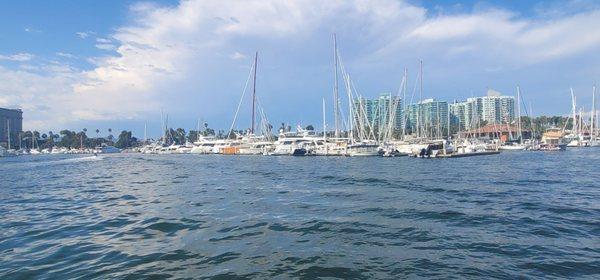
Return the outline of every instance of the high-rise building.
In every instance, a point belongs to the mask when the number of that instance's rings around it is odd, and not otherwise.
[[[15,147],[18,142],[19,137],[19,133],[22,132],[22,111],[19,109],[10,109],[0,108],[0,142],[6,147],[8,142],[9,128],[10,128],[11,143],[11,147]]]
[[[407,113],[407,125],[411,130],[413,134],[419,134],[424,133],[429,136],[435,136],[438,134],[442,135],[447,128],[448,118],[448,109],[449,107],[447,101],[441,101],[433,99],[426,99],[418,103],[409,105]]]
[[[460,129],[470,129],[475,128],[484,123],[493,124],[502,124],[509,123],[515,120],[515,98],[511,96],[504,96],[499,92],[492,90],[488,90],[487,96],[468,98],[463,102],[455,102],[450,105],[451,120],[454,125],[459,125]]]
[[[374,99],[359,98],[354,100],[354,110],[358,110],[354,113],[356,123],[367,120],[369,126],[378,131],[381,131],[388,128],[391,120],[392,129],[401,130],[403,118],[403,106],[402,99],[389,93],[381,93],[378,98]]]
[[[478,111],[481,121],[484,121],[488,123],[507,123],[513,121],[515,117],[515,98],[512,96],[504,96],[499,92],[489,89],[486,97],[478,97],[477,99]]]

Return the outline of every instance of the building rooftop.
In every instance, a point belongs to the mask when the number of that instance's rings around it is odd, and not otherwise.
[[[484,126],[476,129],[471,129],[473,130],[462,132],[467,134],[478,133],[514,133],[518,131],[518,127],[516,125],[500,124],[488,124]],[[525,133],[530,131],[527,129],[522,128],[521,131]]]
[[[21,109],[16,109],[4,108],[0,107],[0,110],[11,111],[23,112],[22,111]]]

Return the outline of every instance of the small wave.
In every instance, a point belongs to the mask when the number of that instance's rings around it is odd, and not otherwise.
[[[65,164],[69,163],[86,162],[100,161],[104,159],[104,157],[102,156],[89,156],[85,157],[80,157],[63,159],[39,162],[36,164],[44,165],[49,164],[47,165],[56,164]]]

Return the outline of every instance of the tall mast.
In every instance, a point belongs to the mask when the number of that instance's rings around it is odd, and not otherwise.
[[[325,141],[326,137],[326,132],[327,134],[326,127],[326,120],[325,107],[326,109],[325,102],[325,98],[323,98],[322,101],[322,108],[323,124],[323,138]]]
[[[421,128],[422,124],[421,121],[422,115],[421,117],[422,102],[423,82],[423,64],[422,60],[420,60],[419,81],[420,85],[419,94],[419,104],[417,107],[417,137],[419,137],[421,133]]]
[[[166,131],[165,126],[164,113],[162,109],[161,110],[161,128],[163,140],[163,143],[166,143]]]
[[[11,120],[7,119],[7,132],[8,140],[7,138],[8,150],[12,149],[11,148],[11,142],[10,125],[10,121]]]
[[[144,126],[144,145],[147,141],[147,123],[145,123]]]
[[[168,121],[169,117],[167,113],[166,115],[165,128],[164,132],[165,130],[165,141],[167,141],[167,137],[171,137],[169,128],[168,127]],[[166,142],[165,143],[166,145]]]
[[[200,139],[200,117],[197,121],[197,141],[201,140]]]
[[[517,124],[519,139],[519,143],[522,143],[522,139],[521,120],[521,110],[520,112],[521,105],[520,88],[517,84]]]
[[[255,111],[256,91],[256,80],[257,64],[257,60],[258,52],[256,52],[255,55],[255,59],[254,63],[255,65],[254,69],[253,86],[252,106],[252,120],[251,133],[254,134],[255,128]]]
[[[440,117],[440,113],[439,100],[436,104],[436,119],[437,117],[436,124],[437,122],[436,129],[437,129],[436,134],[436,138],[441,138],[441,134],[440,121],[441,123]]]
[[[535,129],[534,124],[535,126],[534,120],[532,106],[531,101],[529,104],[529,108],[530,126],[530,141],[533,141],[535,138]]]
[[[333,36],[334,50],[334,99],[333,103],[334,107],[334,116],[335,134],[335,138],[339,138],[340,136],[339,121],[339,103],[338,80],[338,72],[337,74],[338,66],[337,43],[336,35],[334,32]]]
[[[595,109],[595,98],[596,86],[594,84],[593,88],[592,101],[591,122],[590,127],[590,135],[591,139],[594,139],[594,135],[595,123],[596,122],[598,121],[595,119],[596,110]]]
[[[407,69],[405,66],[404,71],[404,79],[403,96],[401,101],[402,103],[402,140],[405,140],[406,126],[406,92],[408,80],[407,75]]]
[[[448,104],[447,115],[447,139],[450,140],[450,104]]]
[[[571,95],[572,99],[572,116],[573,120],[572,133],[576,130],[577,125],[576,108],[576,103],[574,93],[572,88],[570,88]]]

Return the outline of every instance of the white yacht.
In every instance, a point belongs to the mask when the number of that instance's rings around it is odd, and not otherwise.
[[[64,147],[53,147],[50,153],[53,154],[66,154],[68,151],[68,149]]]
[[[333,138],[325,139],[320,138],[315,140],[314,151],[315,155],[324,156],[344,156],[347,154],[348,140],[346,139],[337,139]]]
[[[571,135],[567,135],[564,137],[567,142],[567,147],[587,147],[591,146],[591,138],[589,135],[575,134],[569,134]]]
[[[192,148],[190,152],[194,154],[209,154],[213,153],[213,147],[215,146],[217,139],[213,136],[200,136],[198,140],[194,143],[194,147]]]
[[[530,148],[531,146],[531,145],[523,143],[515,142],[506,142],[504,143],[498,147],[501,150],[515,151],[516,150],[526,150]]]
[[[186,154],[190,153],[194,146],[192,143],[187,142],[183,145],[179,145],[175,151],[175,153],[182,154]]]
[[[214,146],[212,148],[212,152],[210,153],[217,154],[233,155],[239,153],[239,147],[241,143],[239,140],[231,139],[221,139],[216,141]]]
[[[302,156],[307,155],[309,147],[313,146],[313,141],[310,139],[306,139],[304,136],[294,132],[288,132],[280,131],[279,138],[274,144],[274,150],[266,154],[271,155],[287,155]]]
[[[121,151],[121,150],[113,146],[107,146],[109,145],[101,147],[101,153],[120,153]]]
[[[413,149],[410,155],[414,157],[428,158],[432,158],[439,157],[443,155],[448,155],[454,153],[458,153],[462,152],[459,149],[461,146],[454,147],[448,140],[436,140],[425,143],[423,143],[412,145]],[[463,152],[465,151],[464,149],[467,145],[463,145]],[[482,146],[482,149],[485,150],[485,147]],[[464,143],[467,144],[467,142]]]
[[[252,134],[248,134],[241,138],[241,143],[237,152],[242,155],[260,155],[267,154],[274,151],[275,147],[274,142],[269,141],[263,136],[257,136]]]
[[[350,156],[376,156],[380,155],[379,151],[380,153],[379,145],[373,142],[359,142],[361,143],[356,143],[348,145],[347,148],[347,155]]]

